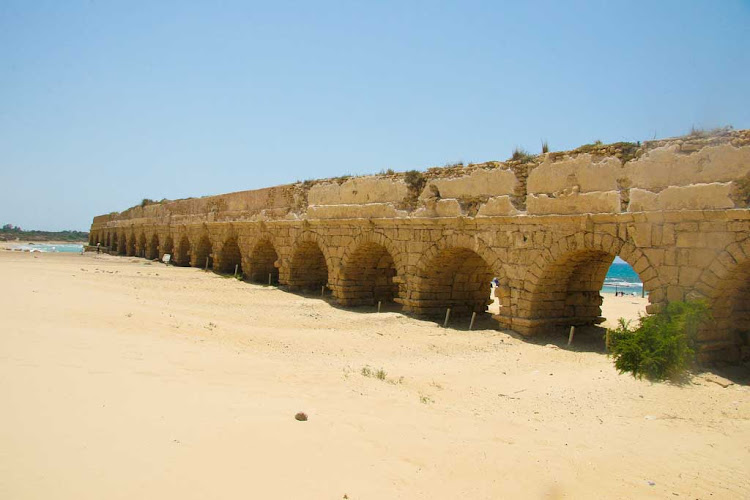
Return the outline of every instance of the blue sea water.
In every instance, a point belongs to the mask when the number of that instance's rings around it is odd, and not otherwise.
[[[630,265],[620,259],[616,259],[610,267],[606,276],[602,289],[602,293],[608,293],[623,292],[628,295],[634,293],[639,297],[642,292],[643,286],[638,275]]]
[[[39,244],[27,244],[16,247],[19,251],[34,251],[45,252],[80,253],[84,245],[80,244]]]

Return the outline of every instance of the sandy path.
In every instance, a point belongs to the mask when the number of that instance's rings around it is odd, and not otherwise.
[[[594,352],[561,349],[523,341],[491,328],[489,320],[477,331],[448,329],[393,313],[341,310],[318,298],[306,298],[192,269],[165,267],[138,259],[104,256],[0,252],[2,330],[0,341],[0,498],[354,498],[748,498],[750,490],[750,392],[745,384],[722,387],[697,377],[686,387],[641,382],[616,374],[607,356]],[[386,381],[361,375],[364,366],[387,371]],[[294,421],[297,410],[309,413],[309,422]]]

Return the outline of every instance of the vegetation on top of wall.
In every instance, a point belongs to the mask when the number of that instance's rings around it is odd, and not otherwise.
[[[419,197],[426,184],[426,179],[421,171],[414,170],[411,170],[404,172],[404,181],[407,186],[408,191],[406,197],[402,203],[402,207],[408,210],[414,210],[417,205]]]
[[[638,326],[632,330],[630,323],[621,318],[618,327],[607,331],[609,352],[615,361],[615,368],[621,373],[627,372],[639,379],[644,377],[653,381],[669,379],[678,379],[695,363],[695,341],[699,327],[711,317],[708,305],[702,301],[687,302],[672,301],[660,312],[640,318]]]
[[[728,133],[734,130],[732,125],[728,125],[726,126],[713,128],[708,130],[698,127],[692,126],[689,133],[681,137],[690,138],[705,138],[713,136],[723,135]]]
[[[602,141],[598,140],[593,143],[583,145],[569,152],[569,154],[584,154],[586,153],[598,156],[614,156],[620,159],[624,164],[637,157],[641,146],[640,142],[636,143],[630,142],[618,142],[607,144],[602,143]]]
[[[508,160],[512,161],[526,163],[534,160],[535,157],[525,150],[521,148],[516,147],[513,152],[511,158]]]

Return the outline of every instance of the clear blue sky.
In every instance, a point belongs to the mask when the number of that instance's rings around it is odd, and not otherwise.
[[[640,140],[686,133],[692,126],[750,128],[750,1],[601,1],[581,2],[419,1],[264,2],[218,1],[0,1],[0,224],[13,223],[28,229],[87,229],[93,215],[122,210],[146,198],[179,198],[251,189],[311,178],[425,168],[456,161],[473,162],[507,159],[516,145],[536,153],[545,138],[555,151],[594,141]]]

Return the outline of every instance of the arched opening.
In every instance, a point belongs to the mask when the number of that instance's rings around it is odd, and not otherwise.
[[[394,260],[386,248],[378,244],[369,242],[361,245],[351,254],[344,266],[341,285],[339,292],[339,301],[345,306],[368,305],[375,304],[380,301],[387,303],[393,302],[394,298],[398,297],[399,289],[398,284],[393,282],[396,272]]]
[[[165,240],[164,244],[159,248],[159,253],[158,257],[161,259],[166,254],[170,254],[170,258],[174,258],[174,247],[172,235],[168,235]]]
[[[194,250],[192,265],[195,267],[203,268],[205,267],[212,268],[213,265],[212,260],[212,246],[210,240],[207,235],[203,235],[199,240]]]
[[[531,293],[530,316],[532,320],[545,320],[540,322],[541,328],[598,325],[603,323],[608,327],[615,327],[619,318],[636,321],[640,313],[644,313],[648,301],[643,290],[643,286],[638,275],[628,263],[612,254],[599,250],[585,249],[570,252],[550,263],[544,268]]]
[[[423,270],[423,276],[420,280],[417,296],[418,304],[416,311],[423,314],[434,315],[445,315],[447,307],[451,309],[451,317],[462,316],[475,312],[480,313],[485,312],[492,301],[490,297],[493,272],[485,260],[474,251],[464,248],[448,248],[440,251],[427,263]]]
[[[136,254],[136,239],[135,234],[131,233],[130,238],[129,236],[126,240],[126,255],[129,256],[135,256]]]
[[[146,248],[146,258],[150,260],[158,259],[159,255],[159,240],[158,236],[155,232],[151,238],[150,242]]]
[[[290,288],[294,289],[309,290],[320,290],[322,286],[326,285],[328,281],[328,269],[324,255],[317,243],[308,241],[298,245],[294,252],[291,263],[290,276],[288,284]]]
[[[111,237],[110,233],[107,233],[105,239],[105,246],[109,248],[111,248]]]
[[[147,239],[145,233],[142,232],[138,240],[137,253],[137,255],[141,257],[145,257],[146,255],[146,251]]]
[[[275,266],[278,259],[278,255],[274,248],[273,244],[267,240],[262,240],[255,245],[250,255],[250,274],[249,278],[252,282],[268,284],[270,274],[270,284],[278,283],[279,275],[279,269]]]
[[[709,327],[703,329],[699,335],[699,341],[703,346],[709,359],[722,360],[734,362],[739,361],[746,361],[750,359],[750,260],[738,265],[720,282],[716,295],[713,300],[711,306],[713,322]],[[710,351],[719,351],[713,355]]]
[[[604,318],[603,327],[612,328],[617,327],[620,318],[630,321],[634,327],[639,317],[646,314],[646,308],[649,302],[648,295],[640,277],[633,267],[627,262],[618,256],[610,264],[605,275],[604,281],[600,289],[602,300],[600,316]]]
[[[240,248],[236,238],[231,238],[224,242],[220,254],[219,263],[219,269],[216,270],[221,273],[235,273],[235,266],[237,266],[237,272],[240,276],[242,273],[242,258]]]
[[[126,242],[127,239],[124,233],[120,234],[117,247],[117,251],[118,255],[126,255],[127,241]]]
[[[190,266],[190,243],[188,238],[185,234],[180,238],[174,258],[173,262],[178,266]]]

